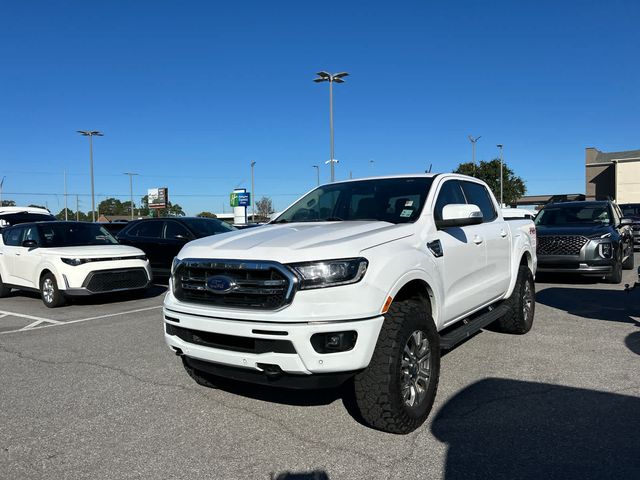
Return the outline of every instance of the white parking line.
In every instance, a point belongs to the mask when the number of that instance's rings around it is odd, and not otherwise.
[[[158,306],[155,306],[120,312],[85,318],[64,322],[12,312],[0,311],[0,314],[4,314],[24,318],[35,320],[33,323],[17,330],[6,331],[0,332],[0,335],[31,330],[77,323],[128,314],[141,312],[155,309],[162,308],[162,304]],[[48,323],[48,325],[43,325],[43,323]]]
[[[13,312],[5,311],[0,311],[2,318],[6,316],[13,316],[21,318],[29,319],[30,320],[35,320],[32,323],[16,331],[28,330],[35,327],[43,323],[56,324],[63,323],[55,320],[39,317]]]

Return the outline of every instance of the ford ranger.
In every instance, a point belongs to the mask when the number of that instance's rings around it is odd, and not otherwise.
[[[424,423],[432,407],[439,379],[441,350],[450,349],[486,326],[508,333],[523,334],[531,329],[534,316],[534,277],[536,265],[535,225],[528,219],[505,221],[494,197],[486,185],[477,179],[457,174],[428,174],[343,181],[320,186],[301,197],[267,226],[195,240],[185,245],[173,263],[171,280],[163,311],[166,343],[182,359],[186,371],[201,385],[214,386],[217,377],[292,388],[322,388],[348,383],[363,420],[374,428],[393,433],[408,433]]]

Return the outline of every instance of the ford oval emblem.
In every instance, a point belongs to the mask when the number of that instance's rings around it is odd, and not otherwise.
[[[232,291],[236,288],[237,284],[233,279],[226,276],[217,275],[208,278],[206,282],[206,286],[207,290],[215,294],[226,294]]]

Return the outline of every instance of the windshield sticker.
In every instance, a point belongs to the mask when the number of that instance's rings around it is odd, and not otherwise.
[[[413,212],[413,209],[405,209],[400,213],[400,217],[410,217]]]
[[[413,206],[413,201],[411,200],[409,200],[405,202],[405,207],[409,207]]]

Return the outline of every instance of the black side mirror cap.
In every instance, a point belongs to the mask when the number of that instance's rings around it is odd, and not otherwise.
[[[22,242],[22,246],[28,248],[32,249],[38,247],[38,245],[37,241],[33,240],[25,240]]]

